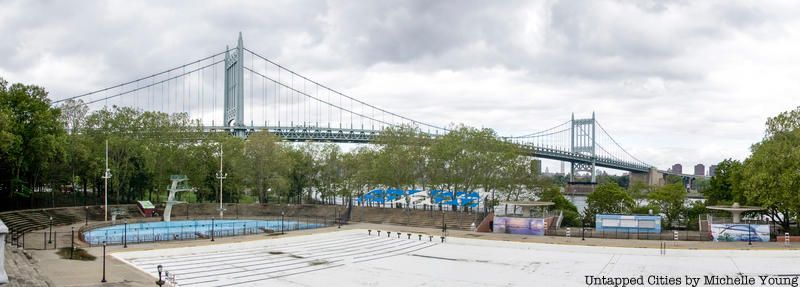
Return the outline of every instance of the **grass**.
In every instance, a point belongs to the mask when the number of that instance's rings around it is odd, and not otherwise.
[[[73,253],[70,259],[71,247],[64,247],[59,249],[56,253],[58,255],[63,259],[77,260],[86,261],[92,261],[96,259],[96,257],[90,254],[85,250],[80,248],[76,248]]]

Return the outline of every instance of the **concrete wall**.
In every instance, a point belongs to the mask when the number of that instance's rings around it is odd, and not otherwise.
[[[5,239],[8,233],[8,229],[0,219],[0,242],[3,242],[0,245],[0,284],[5,284],[9,282],[7,273],[6,273],[4,264],[5,260],[4,255],[5,257]]]

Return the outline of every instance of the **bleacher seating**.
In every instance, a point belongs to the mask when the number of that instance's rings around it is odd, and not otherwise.
[[[0,214],[0,219],[15,233],[23,233],[31,231],[44,229],[49,227],[51,216],[53,221],[53,226],[67,225],[86,220],[85,219],[87,211],[82,207],[68,207],[64,208],[34,209],[3,212]],[[97,206],[90,206],[88,210],[90,220],[98,220],[103,218],[103,212],[101,208]],[[132,205],[120,205],[121,208],[136,208]]]

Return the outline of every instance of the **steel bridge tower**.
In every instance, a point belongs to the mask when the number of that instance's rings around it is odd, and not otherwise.
[[[242,35],[240,31],[237,46],[231,54],[230,51],[226,45],[225,59],[224,98],[224,117],[223,121],[224,127],[229,128],[230,132],[235,135],[241,137],[245,137],[247,129],[244,124],[244,70],[243,66],[244,62],[244,51]]]
[[[590,183],[596,183],[596,143],[595,130],[596,126],[595,121],[595,114],[593,111],[591,119],[575,119],[574,113],[572,114],[570,135],[571,141],[571,152],[578,153],[589,156],[591,159],[591,163],[576,162],[574,161],[571,162],[571,181],[575,181],[576,172],[589,172],[591,176]]]

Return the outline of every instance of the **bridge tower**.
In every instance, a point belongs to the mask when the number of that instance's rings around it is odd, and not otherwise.
[[[578,153],[591,157],[591,163],[571,162],[571,181],[575,181],[576,172],[589,172],[591,176],[591,183],[596,183],[596,162],[595,121],[595,112],[592,113],[592,118],[586,119],[575,119],[574,113],[572,114],[571,125],[571,152]]]
[[[244,62],[244,51],[242,35],[240,31],[237,45],[232,54],[226,45],[225,56],[224,101],[224,115],[223,124],[233,134],[240,137],[245,137],[247,129],[244,124],[244,70],[243,66]]]

